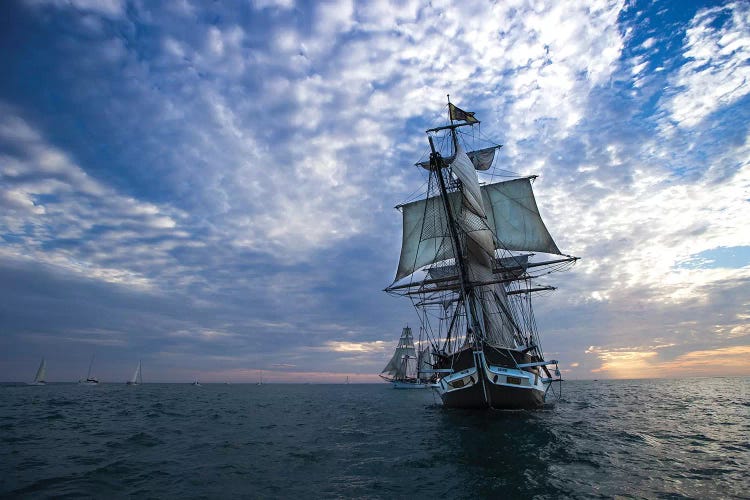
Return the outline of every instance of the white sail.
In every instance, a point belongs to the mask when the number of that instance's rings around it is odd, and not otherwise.
[[[456,215],[456,220],[468,237],[465,242],[466,255],[464,261],[469,282],[488,283],[493,280],[494,251],[501,246],[495,244],[486,213],[486,207],[491,205],[481,194],[477,175],[460,146],[451,167],[453,172],[461,181],[463,188],[462,210]],[[512,323],[506,318],[507,300],[506,292],[503,286],[496,283],[476,287],[474,298],[474,310],[477,314],[476,325],[480,330],[479,334],[490,344],[498,346],[512,347],[516,345]],[[480,193],[478,201],[474,201],[476,193]]]
[[[463,187],[463,193],[465,200],[464,205],[475,214],[481,217],[485,217],[484,209],[481,192],[476,172],[470,160],[460,145],[451,166],[453,173],[461,180]]]
[[[493,227],[502,247],[508,250],[529,251],[536,251],[554,254],[561,253],[540,216],[531,184],[531,178],[522,178],[483,186],[483,194],[486,200],[487,214],[491,227]]]
[[[46,362],[44,358],[42,358],[34,379],[34,384],[44,384],[46,381]]]
[[[389,376],[394,379],[402,379],[406,378],[410,359],[416,359],[416,353],[412,336],[411,328],[407,326],[403,330],[398,344],[392,357],[381,373]]]
[[[426,380],[430,378],[432,368],[432,362],[430,353],[429,348],[425,348],[420,351],[418,358],[418,379],[422,380]]]
[[[459,193],[451,193],[448,197],[452,212],[459,215],[462,205],[470,208],[475,216],[467,214],[456,218],[462,229],[486,251],[489,244],[487,228],[492,234],[494,248],[500,249],[561,254],[542,220],[538,210],[529,177],[481,186],[482,207],[486,218],[476,214],[478,204],[474,195],[467,197],[467,202],[462,203]],[[450,234],[441,197],[437,196],[402,205],[403,223],[403,232],[401,253],[395,281],[402,279],[427,265],[454,258]]]
[[[141,362],[140,360],[135,371],[132,377],[128,383],[128,384],[132,385],[136,385],[142,383],[141,372]]]
[[[442,200],[438,197],[433,197],[411,203],[402,206],[403,222],[403,234],[400,258],[395,281],[411,274],[426,265],[453,257],[453,253],[449,230],[447,226],[447,219],[444,212]],[[454,195],[449,201],[453,202],[459,198]]]

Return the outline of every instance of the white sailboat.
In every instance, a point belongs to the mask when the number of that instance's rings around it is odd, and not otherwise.
[[[46,385],[46,362],[44,358],[42,358],[33,382],[28,385]]]
[[[259,370],[259,379],[256,385],[261,386],[259,385],[263,385],[263,371],[261,370]]]
[[[80,379],[78,383],[82,385],[98,385],[99,381],[96,377],[92,376],[92,369],[95,355],[92,356],[88,370],[87,377],[86,379]]]
[[[141,361],[139,361],[135,372],[133,376],[130,380],[126,382],[126,385],[138,385],[142,384],[141,366]]]
[[[531,280],[571,267],[577,258],[561,252],[542,221],[532,189],[533,176],[519,176],[514,179],[480,184],[477,172],[489,169],[500,146],[490,140],[491,146],[467,152],[465,143],[484,140],[476,128],[459,134],[457,128],[479,124],[473,113],[461,110],[448,101],[449,124],[427,130],[430,160],[416,163],[428,172],[425,197],[397,206],[403,216],[403,233],[401,254],[395,280],[385,291],[396,295],[409,297],[419,313],[433,360],[431,368],[421,370],[433,374],[436,379],[432,386],[447,407],[469,408],[522,409],[538,408],[549,402],[552,383],[562,381],[554,360],[545,360],[531,304],[531,294],[555,288],[539,285]],[[392,373],[400,373],[399,361],[413,355],[414,348],[403,347],[405,354],[394,357],[386,368]]]
[[[403,328],[398,344],[392,357],[379,376],[392,384],[393,388],[398,389],[422,389],[429,387],[429,380],[421,376],[424,370],[424,365],[430,355],[426,350],[422,350],[418,356],[415,349],[411,328],[407,326]],[[430,371],[433,368],[429,366]]]

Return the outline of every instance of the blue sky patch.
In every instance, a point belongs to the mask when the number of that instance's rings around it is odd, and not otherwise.
[[[738,246],[736,247],[719,247],[701,252],[693,255],[688,259],[678,265],[677,268],[690,269],[728,268],[735,269],[745,267],[750,265],[750,246]]]

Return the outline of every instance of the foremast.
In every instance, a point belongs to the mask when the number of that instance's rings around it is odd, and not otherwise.
[[[462,200],[470,198],[471,211],[478,217],[485,220],[484,227],[488,228],[481,195],[477,195],[479,186],[473,167],[481,168],[472,160],[471,175],[460,173],[461,163],[470,158],[460,148],[456,131],[459,127],[470,126],[480,123],[472,113],[463,111],[451,103],[448,95],[448,110],[450,125],[426,130],[431,151],[430,158],[430,171],[436,176],[453,250],[455,266],[458,273],[458,301],[464,311],[466,318],[466,329],[463,345],[477,352],[482,352],[488,339],[487,331],[490,321],[486,316],[482,299],[481,287],[487,284],[477,286],[476,281],[470,279],[470,269],[491,268],[491,262],[494,255],[494,247],[488,248],[486,244],[487,234],[484,239],[485,245],[482,245],[482,237],[475,241],[468,237],[464,237],[464,245],[462,241],[460,224],[451,206],[447,184],[443,173],[446,172],[450,181],[451,172],[457,176],[457,189],[461,194]],[[431,133],[449,130],[452,150],[450,165],[446,165],[441,155],[436,150]],[[444,347],[449,347],[452,328],[457,318],[453,316]],[[510,323],[519,330],[507,308],[501,306]],[[462,201],[457,209],[462,212],[468,208]],[[475,247],[472,253],[473,261],[469,260],[470,246]],[[458,168],[458,172],[452,172],[455,164]],[[494,291],[495,299],[500,299]],[[459,119],[463,123],[454,123]],[[457,306],[455,315],[459,310]]]

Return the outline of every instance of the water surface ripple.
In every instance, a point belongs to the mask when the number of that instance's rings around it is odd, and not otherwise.
[[[147,384],[136,387],[108,384],[93,387],[62,383],[39,387],[0,385],[0,497],[97,496],[301,498],[614,498],[747,498],[750,490],[750,423],[749,378],[703,378],[676,380],[572,381],[564,385],[564,400],[552,409],[533,412],[480,412],[443,409],[429,391],[396,391],[385,385],[209,385]]]

